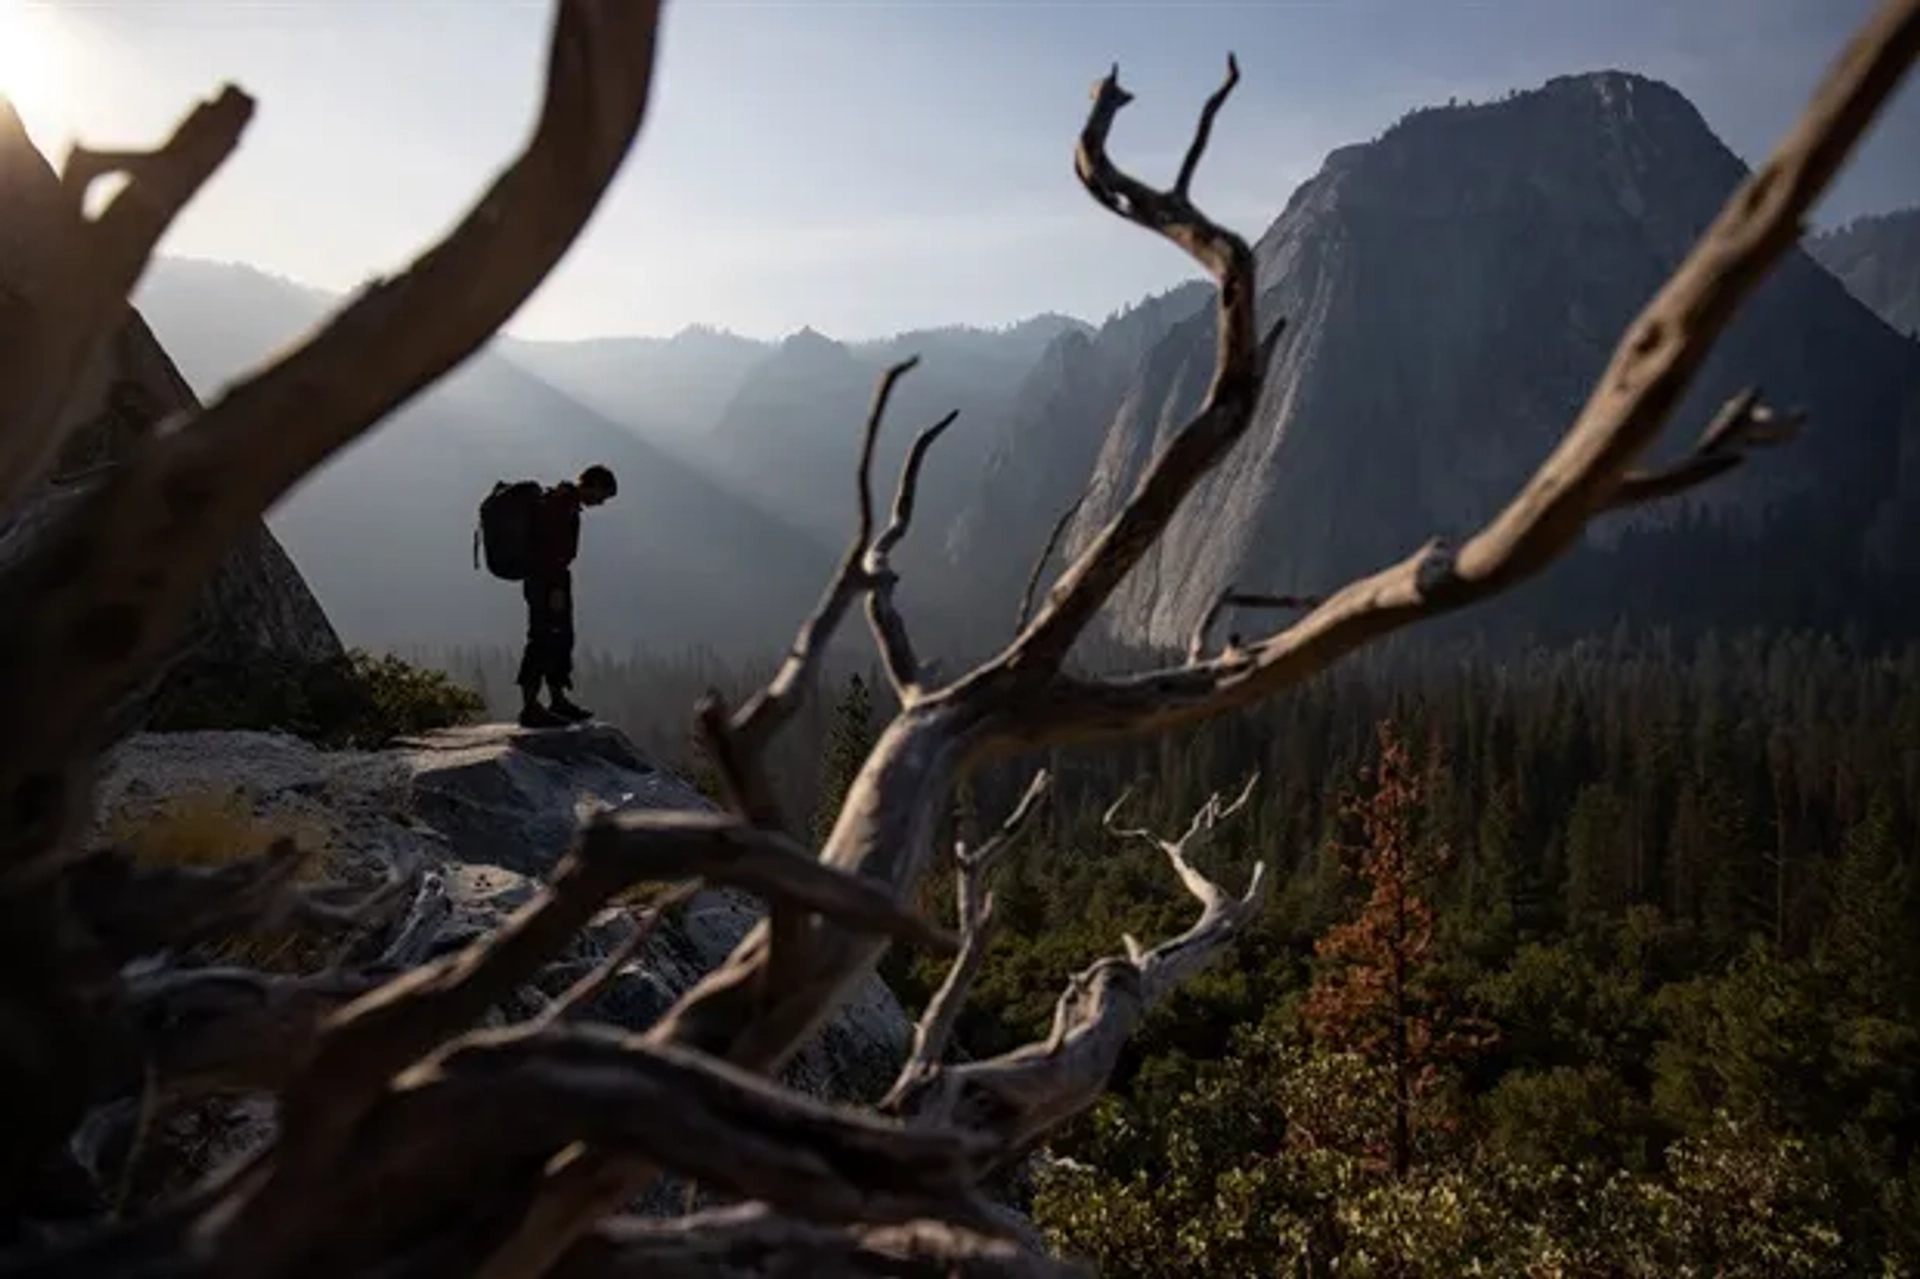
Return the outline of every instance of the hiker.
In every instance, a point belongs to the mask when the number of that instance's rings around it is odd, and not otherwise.
[[[573,625],[571,566],[578,550],[581,508],[598,506],[617,493],[617,482],[609,468],[597,464],[586,468],[575,481],[565,481],[539,491],[530,511],[528,560],[522,584],[528,611],[527,641],[517,679],[523,698],[518,722],[525,727],[555,727],[592,718],[591,712],[573,703],[567,695],[572,683]],[[537,698],[543,682],[551,695],[549,705],[543,707]]]

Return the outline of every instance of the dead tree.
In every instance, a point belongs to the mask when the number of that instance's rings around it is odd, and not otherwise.
[[[1882,0],[1772,155],[1741,187],[1632,326],[1566,436],[1503,511],[1457,548],[1437,543],[1312,601],[1284,628],[1169,668],[1116,679],[1070,673],[1067,654],[1196,485],[1248,429],[1281,325],[1258,326],[1251,250],[1192,204],[1189,185],[1238,68],[1209,100],[1171,188],[1151,189],[1108,158],[1108,133],[1129,96],[1113,72],[1098,82],[1076,153],[1077,177],[1098,204],[1187,252],[1218,285],[1217,363],[1203,406],[1154,457],[1123,508],[1064,571],[1001,654],[936,684],[894,603],[890,554],[910,527],[916,477],[945,420],[911,449],[887,523],[876,514],[869,465],[899,365],[878,386],[857,465],[858,526],[843,560],[776,677],[737,710],[706,699],[694,720],[726,786],[728,811],[605,815],[590,820],[543,890],[500,930],[453,957],[405,972],[281,977],[136,963],[270,909],[341,920],[407,906],[407,882],[354,902],[334,888],[292,890],[286,851],[213,874],[148,871],[78,849],[109,707],[154,668],[225,547],[298,480],[474,352],[547,276],[594,210],[642,124],[654,72],[659,0],[558,0],[543,104],[526,147],[461,223],[408,269],[363,291],[305,341],[184,420],[162,423],[0,573],[0,898],[0,1206],[10,1275],[487,1277],[695,1274],[1059,1273],[976,1188],[992,1169],[1098,1094],[1116,1041],[1160,988],[1230,938],[1258,896],[1232,898],[1195,873],[1177,842],[1169,858],[1204,909],[1183,939],[1100,963],[1070,986],[1048,1040],[999,1060],[948,1068],[937,1051],[978,956],[982,919],[970,905],[957,939],[914,919],[905,905],[932,862],[948,796],[974,766],[1056,744],[1167,732],[1278,693],[1383,634],[1514,588],[1566,551],[1592,518],[1708,480],[1773,431],[1755,396],[1735,403],[1681,462],[1652,472],[1634,469],[1738,306],[1798,239],[1801,222],[1920,53],[1920,0]],[[0,502],[25,494],[58,448],[59,410],[90,348],[105,338],[166,225],[236,147],[252,102],[227,88],[152,152],[73,152],[62,174],[71,212],[43,292],[0,316]],[[643,1035],[551,1016],[503,1029],[471,1029],[619,892],[638,881],[689,876],[744,887],[769,901],[768,920]],[[130,1221],[88,1219],[47,1190],[71,1135],[97,1104],[141,1090],[267,1089],[278,1097],[274,1142],[181,1198]],[[873,749],[818,857],[788,836],[760,763],[768,740],[790,719],[827,638],[861,600],[903,707]],[[885,1112],[820,1105],[768,1081],[895,940],[959,954]],[[699,1179],[737,1206],[671,1221],[629,1220],[621,1209],[661,1171]],[[127,182],[98,215],[83,213],[86,189],[111,172]]]

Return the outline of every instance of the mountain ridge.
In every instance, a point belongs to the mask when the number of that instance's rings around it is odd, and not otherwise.
[[[1550,448],[1606,363],[1619,335],[1747,171],[1679,91],[1645,76],[1604,72],[1562,77],[1498,102],[1420,110],[1369,143],[1336,149],[1258,241],[1262,316],[1289,319],[1249,434],[1202,485],[1112,602],[1105,621],[1126,642],[1177,646],[1226,584],[1311,594],[1395,560],[1434,534],[1462,535],[1493,514]],[[1804,499],[1837,520],[1892,500],[1879,482],[1899,469],[1901,408],[1920,381],[1916,352],[1802,252],[1766,280],[1716,349],[1672,423],[1675,431],[1696,430],[1735,388],[1756,381],[1785,407],[1808,403],[1820,443],[1779,449],[1687,500],[1612,520],[1591,539],[1604,546],[1634,527],[1662,527],[1695,507],[1737,524],[1767,521]],[[1148,458],[1198,405],[1211,368],[1213,316],[1210,308],[1167,332],[1109,426],[1066,546],[1077,551],[1114,512]],[[1549,575],[1566,583],[1578,568]]]
[[[1815,258],[1896,330],[1920,341],[1920,206],[1859,217],[1842,226],[1809,238],[1806,246]]]
[[[479,501],[497,478],[562,478],[597,460],[611,464],[622,480],[621,498],[591,518],[578,567],[582,636],[619,650],[646,639],[670,648],[703,643],[730,654],[764,656],[807,610],[833,559],[831,550],[718,486],[637,434],[600,416],[492,350],[470,360],[300,483],[268,516],[344,636],[371,648],[473,643],[488,635],[517,645],[524,626],[518,590],[473,570],[469,550]],[[199,305],[208,268],[164,259],[151,269],[137,292],[164,343],[181,351],[181,368],[204,395],[320,321],[331,301],[320,291],[282,288],[261,273],[234,275],[222,268],[227,308]]]
[[[1396,558],[1429,536],[1477,527],[1537,464],[1591,387],[1626,324],[1748,171],[1683,93],[1652,77],[1614,69],[1561,75],[1493,101],[1417,108],[1368,141],[1334,147],[1256,240],[1263,316],[1288,318],[1255,425],[1118,593],[1105,621],[1123,644],[1175,644],[1225,583],[1310,593]],[[774,528],[807,554],[780,571],[815,590],[852,525],[854,458],[876,380],[890,361],[921,356],[894,394],[873,480],[884,498],[913,435],[951,409],[960,417],[928,458],[914,532],[896,555],[904,604],[953,626],[946,649],[1002,642],[1029,567],[1061,513],[1080,500],[1059,554],[1072,555],[1117,508],[1147,460],[1201,399],[1213,361],[1212,285],[1197,278],[1143,297],[1094,323],[1048,312],[996,327],[944,326],[845,342],[806,324],[773,341],[693,325],[670,338],[502,339],[490,352],[600,422],[641,438],[729,515],[687,509],[684,518]],[[1816,254],[1828,237],[1812,237],[1768,279],[1708,362],[1671,429],[1695,430],[1730,391],[1755,381],[1779,408],[1811,407],[1809,437],[1684,500],[1610,517],[1588,532],[1589,550],[1673,557],[1650,542],[1683,524],[1733,556],[1788,527],[1848,526],[1829,548],[1849,561],[1894,559],[1906,525],[1893,498],[1920,482],[1920,407],[1899,427],[1918,346],[1905,345]],[[1587,567],[1549,574],[1569,584],[1579,572],[1627,591],[1630,571],[1580,555]],[[1555,596],[1524,593],[1515,608],[1533,620],[1562,608]],[[1646,598],[1688,604],[1675,587]]]

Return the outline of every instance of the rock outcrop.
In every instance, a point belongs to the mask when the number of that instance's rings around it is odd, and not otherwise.
[[[1606,365],[1620,334],[1748,171],[1678,91],[1644,77],[1608,72],[1562,78],[1496,103],[1415,112],[1373,142],[1335,150],[1258,242],[1262,317],[1288,319],[1249,433],[1195,494],[1113,600],[1106,622],[1125,641],[1179,646],[1222,587],[1312,594],[1397,560],[1433,536],[1461,537],[1492,515],[1547,454]],[[1673,420],[1670,455],[1738,388],[1757,383],[1775,407],[1809,411],[1809,431],[1687,499],[1600,521],[1589,534],[1595,547],[1635,548],[1636,560],[1587,553],[1502,604],[1536,618],[1581,612],[1602,628],[1627,611],[1665,621],[1685,607],[1721,624],[1842,624],[1867,591],[1851,576],[1865,570],[1867,533],[1898,495],[1901,419],[1920,376],[1920,348],[1891,330],[1804,253],[1794,253],[1768,278],[1722,338]],[[1213,314],[1209,307],[1173,327],[1146,357],[1107,425],[1067,550],[1081,548],[1127,497],[1143,467],[1201,400],[1213,364]],[[1683,519],[1711,526],[1677,555],[1666,528]],[[1702,578],[1736,593],[1701,603]],[[1709,542],[1721,559],[1681,562]]]
[[[545,733],[484,724],[404,739],[379,752],[324,752],[293,736],[247,732],[137,734],[125,739],[108,759],[97,794],[97,838],[102,841],[179,816],[182,800],[236,801],[268,831],[294,831],[324,844],[332,874],[360,878],[399,864],[424,866],[423,888],[406,926],[422,934],[408,949],[414,963],[447,953],[494,929],[535,893],[544,874],[565,850],[575,823],[597,809],[712,807],[702,796],[646,758],[619,732],[596,725]],[[729,890],[703,890],[661,926],[587,1011],[592,1017],[641,1030],[730,952],[763,913],[757,901]],[[898,1001],[877,976],[871,976],[787,1071],[786,1082],[817,1097],[871,1102],[890,1084],[907,1052],[912,1028]],[[558,961],[492,1015],[495,1022],[535,1014],[619,946],[636,925],[629,911],[616,905],[602,912]],[[183,1117],[196,1131],[176,1138],[208,1158],[233,1154],[271,1131],[271,1102],[255,1098]]]
[[[163,418],[198,408],[197,398],[137,311],[132,306],[85,373],[67,410],[68,441],[46,485],[18,510],[0,513],[0,562],[20,552],[40,527]],[[169,678],[202,679],[262,657],[322,660],[342,653],[341,641],[302,576],[263,523],[229,553],[199,599],[183,645]],[[12,108],[0,99],[0,298],[14,303],[37,296],[52,283],[45,276],[44,230],[61,200],[56,174],[32,143]]]

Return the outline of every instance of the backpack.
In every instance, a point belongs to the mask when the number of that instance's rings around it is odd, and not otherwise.
[[[514,482],[498,481],[479,507],[479,521],[474,534],[474,565],[478,571],[483,548],[487,570],[498,578],[509,581],[523,581],[531,568],[535,512],[544,488],[536,481],[525,480]]]

